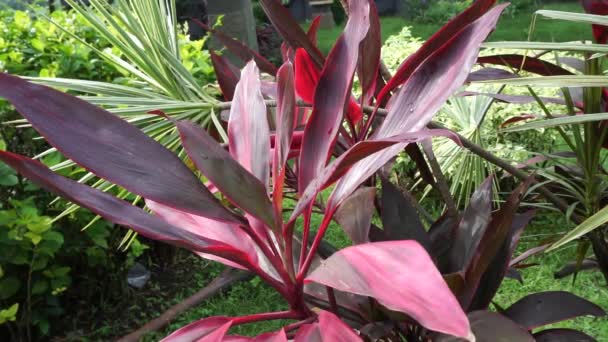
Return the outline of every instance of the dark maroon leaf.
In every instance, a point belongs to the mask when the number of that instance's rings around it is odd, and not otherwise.
[[[467,83],[479,81],[494,80],[506,79],[515,78],[519,77],[519,76],[508,71],[502,69],[494,68],[483,68],[483,69],[472,72],[468,77],[466,81]]]
[[[417,242],[409,240],[370,243],[350,247],[340,250],[327,259],[308,276],[305,280],[316,282],[343,291],[372,297],[389,309],[407,314],[428,329],[467,338],[470,334],[469,325],[463,311],[425,250]]]
[[[180,121],[176,123],[183,145],[194,164],[228,199],[248,213],[258,218],[270,227],[276,227],[273,207],[268,197],[265,185],[230,156],[230,154],[200,127],[192,122]]]
[[[521,284],[523,284],[523,279],[520,271],[514,268],[510,267],[509,267],[505,275],[505,278],[508,278],[516,280]]]
[[[336,212],[333,218],[337,221],[354,244],[360,244],[369,242],[369,233],[371,226],[372,217],[375,210],[374,202],[376,190],[373,186],[359,189],[346,200],[344,202]]]
[[[306,33],[309,39],[314,45],[316,47],[318,44],[317,39],[317,35],[319,27],[321,20],[321,16],[316,16],[312,21],[308,29],[307,33]]]
[[[431,242],[429,237],[423,224],[420,220],[416,209],[408,198],[388,180],[382,177],[381,215],[383,227],[386,237],[390,240],[414,240],[418,242],[428,251],[430,250]]]
[[[0,74],[0,95],[12,103],[15,107],[49,143],[75,162],[102,178],[118,185],[145,198],[194,214],[222,221],[237,223],[242,221],[237,216],[225,209],[178,157],[173,153],[146,135],[142,131],[110,113],[78,98],[41,85],[37,85],[7,74]]]
[[[462,219],[455,232],[450,255],[450,271],[454,272],[466,270],[470,264],[486,231],[491,218],[493,193],[492,190],[494,176],[489,176],[473,194],[467,207],[462,215]]]
[[[417,144],[408,144],[405,148],[405,150],[408,155],[415,163],[418,171],[420,175],[425,182],[430,185],[435,185],[435,180],[431,170],[422,152]]]
[[[529,330],[535,329],[542,326],[581,316],[591,315],[594,316],[605,316],[604,310],[598,306],[586,300],[571,293],[563,291],[548,291],[529,295],[519,300],[504,311],[503,314],[522,326]]]
[[[537,342],[596,342],[596,339],[582,332],[572,329],[559,328],[555,329],[549,329],[538,332],[533,335],[536,341]]]
[[[502,55],[483,56],[478,58],[477,62],[481,64],[490,64],[507,66],[515,70],[521,70],[545,76],[568,75],[572,75],[572,72],[549,62],[533,57],[514,54],[506,54]]]
[[[451,260],[450,256],[450,252],[453,242],[454,234],[459,224],[460,217],[451,216],[446,213],[430,225],[431,226],[428,232],[431,243],[431,248],[432,252],[431,254],[436,262],[437,266],[442,273],[443,274],[451,272],[450,265]]]
[[[459,298],[462,305],[466,308],[470,306],[479,287],[483,276],[490,267],[504,242],[508,239],[516,212],[523,196],[527,190],[533,178],[530,178],[514,190],[504,203],[500,210],[493,214],[490,222],[484,232],[474,252],[472,260],[467,264],[465,274],[466,288],[462,296]],[[507,243],[512,243],[509,239]]]
[[[234,66],[223,56],[218,55],[213,51],[211,49],[210,53],[212,64],[221,90],[224,98],[227,101],[231,101],[233,98],[235,89],[240,77],[240,73],[238,69]]]
[[[381,50],[382,45],[381,34],[381,25],[374,0],[368,0],[370,8],[369,17],[369,29],[365,38],[360,45],[359,59],[358,63],[357,72],[361,84],[362,92],[361,104],[369,105],[372,98],[375,94],[376,90],[376,84],[378,77],[378,71],[380,66]]]
[[[253,59],[262,71],[274,76],[278,69],[270,62],[257,52],[241,42],[218,30],[212,28],[196,19],[192,18],[191,20],[205,30],[209,32],[231,52],[245,63],[247,63]]]
[[[289,11],[283,6],[279,0],[259,0],[260,3],[267,16],[275,28],[285,41],[289,43],[293,49],[304,48],[313,59],[318,68],[324,66],[324,59],[322,54],[318,49],[311,41],[307,35],[302,29],[297,21],[293,17]]]
[[[577,265],[577,262],[570,262],[563,267],[558,271],[554,273],[554,277],[557,279],[563,278],[580,271],[593,269],[598,268],[598,261],[591,259],[584,259],[580,265]]]
[[[525,330],[514,322],[502,315],[494,312],[486,311],[482,311],[469,312],[468,316],[473,334],[476,342],[535,342],[534,338]],[[444,335],[432,340],[439,342],[458,342],[463,340]]]
[[[9,152],[0,151],[0,159],[25,177],[55,194],[90,210],[111,222],[131,228],[140,234],[152,239],[161,241],[198,252],[214,254],[230,260],[246,267],[254,264],[247,255],[216,240],[210,239],[178,226],[174,226],[156,216],[148,214],[143,210],[113,196],[109,194],[56,174],[37,161]]]
[[[478,50],[481,43],[494,28],[499,17],[506,5],[499,5],[455,35],[451,32],[452,39],[438,50],[412,73],[408,80],[392,98],[388,113],[379,129],[372,135],[371,140],[404,133],[417,131],[425,127],[451,94],[462,85],[477,57]],[[360,184],[367,179],[403,149],[406,143],[395,145],[379,153],[369,156],[352,167],[336,186],[328,202],[328,208],[336,207]]]
[[[350,3],[349,18],[343,33],[338,39],[328,57],[320,76],[315,93],[312,113],[306,125],[300,157],[299,180],[299,191],[303,193],[309,183],[318,176],[325,166],[329,157],[344,115],[345,106],[351,95],[351,85],[357,62],[360,42],[364,39],[369,27],[369,2],[362,0]]]
[[[429,38],[417,52],[409,56],[400,66],[396,73],[387,83],[378,96],[378,102],[382,102],[382,100],[387,94],[406,82],[413,74],[418,67],[429,57],[445,46],[450,44],[450,40],[459,35],[459,33],[487,12],[494,4],[496,0],[476,0],[470,7],[451,20]]]
[[[470,310],[480,310],[487,309],[499,288],[508,271],[510,261],[524,229],[536,213],[532,210],[522,214],[516,214],[513,220],[509,234],[505,240],[488,268],[480,280],[479,285],[469,309]]]

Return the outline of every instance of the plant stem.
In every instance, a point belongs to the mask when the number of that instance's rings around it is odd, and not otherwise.
[[[450,190],[445,177],[437,160],[433,151],[431,141],[423,141],[422,143],[423,149],[427,157],[429,164],[434,175],[436,180],[437,189],[445,202],[446,206],[447,213],[449,217],[454,218],[458,217],[458,210],[450,192]]]

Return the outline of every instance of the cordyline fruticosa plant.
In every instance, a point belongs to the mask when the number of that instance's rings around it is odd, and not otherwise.
[[[238,76],[223,57],[215,56],[225,97],[231,100],[227,126],[229,139],[228,151],[200,127],[190,121],[173,121],[187,154],[207,183],[203,183],[177,156],[133,126],[110,113],[75,97],[5,74],[0,74],[0,91],[48,142],[75,162],[100,177],[143,197],[153,215],[116,197],[54,173],[37,161],[0,150],[0,159],[39,185],[116,223],[133,228],[142,235],[192,250],[200,256],[255,273],[283,296],[290,310],[237,317],[212,317],[190,324],[167,337],[166,341],[288,341],[326,341],[450,339],[528,341],[549,339],[529,332],[547,323],[584,314],[603,315],[599,307],[567,293],[551,292],[528,296],[499,314],[486,309],[510,266],[518,265],[509,258],[530,214],[514,215],[528,183],[515,190],[502,209],[492,213],[489,182],[485,184],[460,219],[454,212],[437,221],[427,233],[422,225],[404,229],[416,216],[401,216],[403,200],[391,184],[384,181],[381,202],[382,230],[370,224],[374,208],[374,188],[359,187],[408,144],[437,135],[454,137],[449,131],[425,129],[435,112],[467,78],[482,42],[493,29],[505,5],[493,7],[494,1],[478,1],[444,27],[402,65],[395,77],[384,83],[379,76],[379,21],[372,0],[350,0],[347,27],[325,59],[309,37],[290,21],[287,11],[276,1],[260,1],[280,33],[286,37],[285,63],[276,73],[276,82],[262,82],[255,63],[250,61]],[[322,261],[318,251],[331,220],[338,220],[357,245],[339,251]],[[278,331],[252,338],[227,335],[231,326],[272,319],[287,319],[295,321]],[[299,197],[288,219],[283,221],[284,195],[291,188]],[[313,206],[323,211],[323,218],[314,235],[311,229]],[[364,94],[356,100],[351,89],[355,71],[360,78]],[[549,330],[539,333],[548,336],[586,336],[570,330]],[[271,126],[264,95],[276,98],[277,104]],[[364,117],[361,104],[387,107]],[[326,204],[317,199],[320,192],[330,186],[334,187]],[[302,239],[295,234],[296,220],[303,216]],[[570,305],[556,309],[557,301],[567,301]],[[311,112],[298,99],[312,103]],[[227,201],[220,201],[213,193],[220,193]]]

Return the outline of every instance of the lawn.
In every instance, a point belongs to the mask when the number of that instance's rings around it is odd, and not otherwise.
[[[591,30],[589,25],[569,22],[538,18],[533,34],[532,39],[540,41],[569,41],[585,39],[591,37]],[[522,12],[513,16],[505,15],[501,18],[495,32],[490,36],[489,40],[493,41],[514,40],[526,40],[532,20],[534,14]],[[383,42],[390,36],[399,32],[405,26],[411,26],[412,35],[425,39],[429,38],[431,35],[441,27],[442,23],[436,23],[430,24],[422,23],[418,23],[399,17],[381,17],[382,31]],[[331,29],[321,29],[318,34],[319,44],[320,49],[325,53],[329,51],[334,42],[342,31],[342,26]],[[545,9],[578,12],[582,11],[581,7],[577,2],[571,3],[561,3],[547,4],[542,7]]]

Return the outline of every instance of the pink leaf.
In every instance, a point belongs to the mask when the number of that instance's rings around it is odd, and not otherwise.
[[[428,329],[466,338],[470,335],[469,323],[462,309],[428,254],[421,245],[414,241],[397,241],[370,243],[346,248],[334,254],[307,276],[306,281],[312,281],[344,291],[374,298],[389,309],[406,313]]]
[[[163,339],[162,342],[183,342],[202,341],[209,342],[222,341],[222,339],[232,324],[232,318],[217,316],[203,319],[182,327]]]

